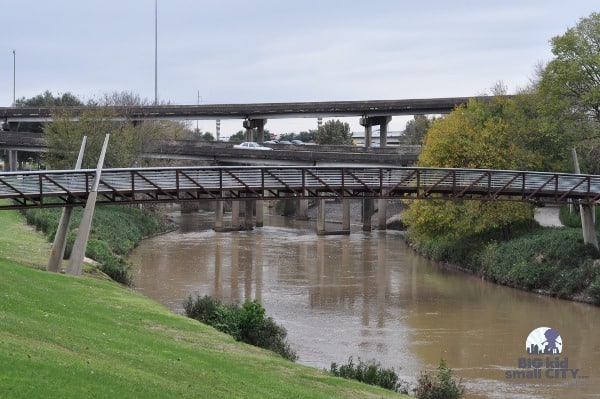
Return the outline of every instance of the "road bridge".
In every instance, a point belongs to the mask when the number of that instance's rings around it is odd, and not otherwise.
[[[214,142],[210,143],[193,140],[165,140],[148,145],[152,149],[142,155],[147,158],[193,160],[219,164],[274,165],[293,165],[316,166],[341,165],[368,166],[388,165],[393,166],[407,166],[415,164],[418,158],[421,147],[412,145],[383,148],[369,148],[354,146],[332,146],[310,145],[301,146],[291,145],[269,145],[275,151],[263,151],[239,149],[232,148],[234,143]],[[14,172],[17,168],[15,151],[36,152],[42,152],[46,150],[46,144],[43,133],[7,132],[0,132],[0,150],[9,150],[9,158],[6,169]]]
[[[476,97],[463,97],[418,99],[350,101],[263,103],[231,104],[171,105],[129,106],[117,106],[101,107],[111,111],[115,118],[135,120],[194,120],[239,119],[253,120],[283,118],[349,117],[354,116],[369,118],[376,117],[402,115],[435,114],[449,113],[458,105],[466,103],[471,98],[488,102],[494,96],[478,96]],[[67,114],[76,119],[85,112],[95,108],[88,106],[67,106],[63,107],[0,107],[0,119],[6,123],[15,122],[48,122],[57,114]]]
[[[113,119],[138,121],[151,120],[206,120],[239,119],[243,120],[242,126],[246,131],[246,141],[252,141],[252,131],[256,129],[259,143],[263,140],[264,127],[269,119],[294,118],[360,117],[360,124],[365,128],[365,147],[371,147],[372,127],[378,125],[380,129],[380,147],[386,147],[388,126],[393,116],[404,115],[448,114],[458,105],[467,103],[470,99],[489,101],[495,96],[477,96],[475,97],[462,97],[418,99],[351,101],[265,103],[233,104],[169,105],[91,107],[87,106],[43,107],[0,107],[0,120],[11,130],[17,130],[19,122],[49,122],[57,115],[68,115],[71,119],[76,120],[87,111],[98,109],[107,110],[113,115]],[[220,133],[217,128],[217,139]]]

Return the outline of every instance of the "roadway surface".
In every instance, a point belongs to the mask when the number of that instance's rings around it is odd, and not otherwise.
[[[233,143],[214,142],[210,143],[193,140],[164,140],[149,146],[151,150],[142,155],[146,158],[192,160],[221,164],[302,165],[321,166],[345,164],[350,165],[375,166],[379,165],[402,166],[412,165],[417,161],[421,146],[407,146],[380,148],[367,148],[358,146],[282,145],[269,145],[275,151],[268,151],[237,149],[233,148]],[[46,150],[46,144],[43,133],[32,133],[0,131],[0,149],[33,152],[42,152]]]
[[[156,120],[160,119],[177,120],[264,119],[318,117],[349,117],[353,116],[368,117],[404,115],[412,115],[443,114],[451,112],[457,105],[464,104],[471,98],[486,101],[490,100],[494,96],[480,96],[476,97],[463,97],[420,99],[352,101],[304,102],[237,104],[170,105],[144,106],[119,106],[97,107],[110,110],[116,118],[125,118],[133,120]],[[87,106],[72,106],[68,107],[0,107],[0,120],[7,122],[34,122],[49,121],[57,114],[67,114],[75,119],[85,112],[96,108]]]

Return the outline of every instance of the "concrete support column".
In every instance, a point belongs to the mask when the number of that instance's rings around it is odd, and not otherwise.
[[[97,166],[95,179],[89,193],[80,223],[79,230],[74,243],[69,263],[67,270],[67,274],[73,275],[77,276],[81,274],[90,231],[96,202],[99,183],[102,169],[110,135],[106,134],[105,138]]]
[[[299,199],[299,203],[298,210],[296,215],[296,219],[299,220],[307,220],[309,219],[308,214],[308,200],[306,199]]]
[[[9,150],[8,153],[8,171],[12,172],[17,171],[18,167],[18,161],[17,163],[18,155],[18,151],[16,150]]]
[[[264,126],[267,122],[267,119],[247,119],[243,121],[243,126],[246,130],[246,141],[253,141],[252,133],[253,129],[257,129],[257,143],[264,143]]]
[[[256,203],[255,216],[255,221],[256,227],[263,227],[264,225],[264,200],[256,200],[255,203]]]
[[[594,206],[590,205],[580,205],[580,213],[583,233],[584,243],[592,244],[597,250],[599,247],[595,227],[595,217]],[[575,148],[573,148],[572,151],[573,162],[574,164],[575,173],[579,174],[581,173],[577,154]]]
[[[285,199],[284,202],[283,216],[291,216],[295,213],[294,200],[292,199]]]
[[[326,207],[325,199],[320,198],[318,199],[317,200],[317,235],[322,235],[326,234],[325,219],[325,205]]]
[[[46,270],[50,272],[58,272],[64,256],[66,246],[68,231],[73,209],[71,206],[63,208],[51,250],[49,259]],[[87,140],[87,136],[84,136],[80,148],[80,149],[74,170],[80,170]]]
[[[252,230],[253,228],[253,214],[255,206],[256,201],[252,199],[248,199],[244,201],[245,210],[244,213],[244,229],[247,230]]]
[[[381,230],[386,230],[387,226],[387,199],[381,198],[383,199],[378,199],[378,229]]]
[[[378,116],[376,117],[362,117],[360,120],[360,124],[365,127],[365,147],[371,147],[372,143],[372,138],[371,127],[374,125],[380,125],[380,134],[379,138],[380,142],[380,147],[387,147],[387,137],[388,125],[391,120],[392,116]]]
[[[362,200],[362,220],[363,224],[362,231],[372,231],[371,217],[374,212],[374,199],[370,198],[366,198]]]
[[[594,219],[594,206],[590,205],[580,205],[580,210],[582,225],[584,240],[584,242],[593,245],[597,249],[599,249],[599,246],[596,233]]]
[[[365,125],[364,128],[365,134],[364,132],[365,142],[365,147],[368,148],[372,146],[372,129],[371,125]]]
[[[391,116],[385,116],[387,117],[382,117],[380,121],[380,147],[382,148],[386,148],[387,146],[387,141],[388,125],[392,118]]]
[[[216,201],[215,216],[215,225],[214,230],[218,232],[220,232],[224,231],[224,224],[223,220],[224,216],[224,206],[223,201]]]
[[[351,200],[348,198],[343,198],[342,201],[342,230],[349,232],[348,233],[349,235],[350,229],[350,208]]]
[[[240,224],[240,204],[239,200],[233,200],[232,203],[232,208],[231,210],[232,214],[231,221],[231,225],[232,229],[239,229],[241,225]]]

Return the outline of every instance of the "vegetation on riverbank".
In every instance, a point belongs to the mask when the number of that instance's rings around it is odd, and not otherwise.
[[[449,168],[499,169],[572,172],[574,163],[580,164],[582,173],[600,174],[600,138],[598,134],[600,123],[600,98],[596,93],[598,86],[597,78],[586,71],[596,68],[600,53],[600,13],[592,13],[562,35],[551,38],[553,60],[539,67],[529,86],[513,96],[504,96],[506,89],[500,82],[494,88],[495,99],[487,102],[472,100],[445,116],[432,121],[426,133],[419,161],[419,166]],[[488,195],[492,201],[447,200],[431,193],[429,201],[413,201],[403,216],[410,242],[420,252],[437,260],[453,263],[498,283],[560,297],[600,303],[600,263],[598,250],[590,244],[584,244],[580,227],[542,228],[534,224],[532,203],[520,203],[522,197],[506,198],[500,192]],[[438,183],[461,180],[460,175],[443,177]],[[573,227],[579,215],[567,216],[573,222],[562,222]],[[482,184],[487,178],[482,174],[481,180],[467,184]],[[497,199],[514,200],[500,203]],[[506,185],[517,184],[513,180]]]
[[[224,303],[218,299],[207,296],[197,296],[195,300],[190,296],[183,304],[186,315],[191,318],[213,327],[222,332],[230,335],[238,341],[269,350],[273,351],[288,360],[294,362],[299,357],[286,340],[287,332],[285,328],[277,324],[272,318],[267,316],[264,308],[258,301],[246,301],[242,304],[232,303]]]
[[[130,266],[126,258],[133,248],[145,237],[170,230],[172,226],[156,213],[142,209],[136,206],[114,206],[112,207],[97,207],[95,211],[86,252],[86,256],[98,262],[100,270],[117,282],[127,285],[131,284],[131,277],[129,273]],[[28,223],[47,235],[49,242],[54,239],[61,213],[61,208],[46,208],[44,209],[29,209],[23,212]],[[81,207],[73,210],[65,253],[65,258],[69,258],[83,211]]]
[[[165,398],[274,398],[291,397],[314,398],[371,398],[402,397],[390,391],[334,377],[324,371],[291,363],[270,352],[237,342],[232,338],[194,320],[174,314],[162,306],[110,281],[52,273],[37,270],[47,259],[49,244],[43,237],[24,225],[22,216],[18,212],[2,211],[0,215],[0,293],[0,364],[8,365],[0,375],[0,397],[95,398],[134,397]]]
[[[563,224],[570,224],[574,227],[541,227],[533,223],[512,226],[512,234],[507,238],[501,231],[493,230],[478,234],[452,239],[431,238],[427,240],[413,241],[411,245],[421,253],[435,260],[459,266],[496,283],[566,299],[571,299],[600,304],[600,263],[598,251],[592,246],[583,242],[581,227],[577,226],[578,213],[571,214],[566,210],[562,210],[561,215],[568,215],[569,222],[562,216]]]

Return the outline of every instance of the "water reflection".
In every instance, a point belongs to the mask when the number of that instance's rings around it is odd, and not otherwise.
[[[537,296],[490,284],[473,277],[440,268],[407,249],[398,233],[356,232],[349,236],[315,236],[313,225],[274,217],[265,217],[265,227],[248,232],[218,233],[208,229],[212,220],[211,214],[195,214],[181,219],[181,231],[145,241],[132,256],[135,285],[145,294],[162,302],[175,311],[181,311],[183,301],[190,295],[209,295],[232,301],[259,300],[275,320],[287,328],[289,340],[298,352],[301,363],[327,369],[332,361],[344,363],[351,356],[379,360],[384,366],[396,368],[405,379],[414,380],[422,368],[435,368],[441,357],[445,359],[465,381],[469,389],[468,397],[517,398],[598,397],[600,378],[596,371],[600,365],[600,338],[593,329],[600,323],[600,310],[595,307]],[[550,326],[561,332],[570,367],[577,368],[589,379],[562,381],[510,381],[505,379],[505,371],[516,369],[519,357],[525,357],[525,340],[530,331],[541,326]]]

